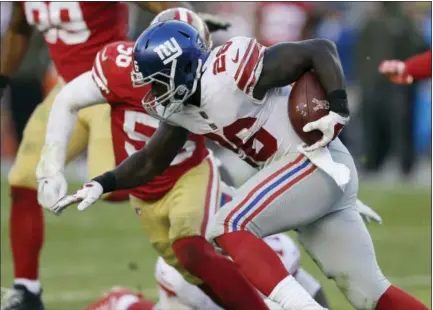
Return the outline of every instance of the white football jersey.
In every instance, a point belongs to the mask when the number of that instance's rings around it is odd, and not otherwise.
[[[290,91],[290,86],[270,90],[262,100],[255,99],[252,95],[262,70],[265,48],[254,39],[246,37],[235,37],[213,50],[203,66],[203,72],[201,80],[201,106],[186,105],[183,110],[170,116],[167,121],[187,129],[191,132],[207,136],[221,145],[233,151],[253,166],[262,168],[266,163],[279,158],[290,150],[294,150],[302,142],[295,132],[288,117],[288,102]]]

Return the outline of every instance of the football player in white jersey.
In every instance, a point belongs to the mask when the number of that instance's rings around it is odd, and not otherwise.
[[[60,200],[51,210],[59,213],[68,205],[79,202],[78,209],[83,210],[99,199],[103,193],[135,187],[151,180],[165,170],[185,142],[190,132],[207,136],[234,152],[260,170],[238,190],[233,200],[217,212],[207,230],[207,238],[228,253],[244,274],[257,289],[284,309],[324,309],[310,296],[287,270],[276,253],[260,238],[289,230],[296,230],[302,244],[324,273],[334,281],[355,309],[398,310],[427,310],[426,306],[407,293],[392,285],[382,273],[377,263],[371,238],[356,208],[358,185],[357,171],[350,153],[335,136],[348,121],[349,113],[342,68],[335,45],[330,40],[316,39],[293,43],[285,42],[266,48],[250,38],[236,37],[211,51],[207,50],[197,31],[186,23],[170,21],[156,24],[144,31],[135,44],[133,81],[136,86],[151,85],[151,90],[143,99],[143,105],[148,112],[165,121],[144,148],[131,156],[115,169],[95,178],[76,193]],[[326,92],[330,107],[330,113],[317,121],[306,125],[303,131],[320,130],[324,137],[314,145],[305,147],[293,129],[288,116],[289,85],[309,70],[314,70]]]

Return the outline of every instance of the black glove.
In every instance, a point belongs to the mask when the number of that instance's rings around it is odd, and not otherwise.
[[[198,13],[199,17],[204,20],[208,28],[211,33],[214,32],[221,30],[227,30],[231,25],[230,23],[223,20],[214,15],[206,13]]]
[[[0,99],[2,98],[4,91],[9,84],[9,77],[2,75],[0,75]]]

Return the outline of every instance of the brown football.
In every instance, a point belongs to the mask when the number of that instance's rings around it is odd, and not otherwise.
[[[322,138],[322,133],[318,129],[307,133],[303,131],[304,125],[310,122],[315,121],[328,114],[329,112],[329,103],[326,99],[326,93],[318,79],[317,75],[313,72],[307,72],[298,79],[291,90],[288,109],[289,118],[294,129],[303,142],[309,145],[313,144]]]

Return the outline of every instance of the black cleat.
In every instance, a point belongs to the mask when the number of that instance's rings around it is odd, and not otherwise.
[[[5,299],[4,301],[2,297],[2,303],[1,310],[44,310],[44,306],[41,299],[41,293],[35,294],[29,291],[25,286],[21,285],[14,285],[13,289],[8,290],[6,293]]]

